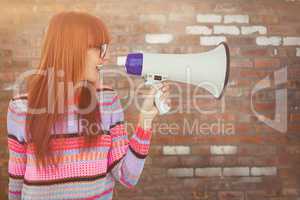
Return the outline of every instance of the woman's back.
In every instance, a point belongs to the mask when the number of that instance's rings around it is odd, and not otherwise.
[[[151,131],[145,131],[138,125],[130,141],[128,139],[128,135],[124,128],[124,116],[118,95],[114,90],[108,89],[97,89],[97,104],[100,108],[101,120],[101,126],[103,129],[103,134],[96,135],[90,147],[85,146],[84,136],[78,133],[78,127],[85,125],[83,124],[79,125],[77,118],[75,106],[71,104],[68,116],[68,121],[61,121],[55,125],[56,134],[51,134],[50,145],[54,157],[58,159],[57,167],[51,164],[38,168],[36,164],[33,144],[25,140],[25,127],[27,107],[27,100],[26,95],[19,96],[11,100],[9,104],[7,120],[8,140],[10,156],[9,163],[9,173],[10,177],[9,188],[9,195],[10,199],[17,199],[19,198],[32,200],[37,199],[111,199],[116,180],[127,187],[133,187],[137,182],[143,169],[145,158],[148,153],[151,135]],[[67,126],[67,130],[61,128]]]

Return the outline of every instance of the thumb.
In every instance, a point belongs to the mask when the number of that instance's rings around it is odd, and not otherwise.
[[[158,90],[156,85],[149,85],[145,91],[144,90],[144,95],[150,97],[155,95]]]

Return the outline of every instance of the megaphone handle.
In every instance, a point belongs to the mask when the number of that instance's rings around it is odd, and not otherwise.
[[[154,84],[154,88],[155,86],[157,90],[158,90],[155,95],[155,104],[160,114],[161,115],[165,114],[169,112],[170,108],[165,102],[164,100],[160,100],[160,98],[162,95],[163,94],[161,90],[159,90],[159,89],[162,84],[161,83],[159,84]]]

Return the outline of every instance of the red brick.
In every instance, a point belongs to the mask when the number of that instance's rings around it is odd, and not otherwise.
[[[197,155],[202,156],[209,155],[210,153],[210,146],[208,145],[192,145],[191,148],[191,152],[193,155]]]
[[[275,103],[273,102],[268,102],[266,103],[254,103],[254,105],[253,105],[256,111],[258,112],[262,111],[266,111],[273,110],[271,111],[275,110]]]
[[[241,88],[246,87],[252,87],[254,81],[250,80],[240,79],[233,79],[234,85],[230,85],[230,87],[243,87]],[[232,71],[234,70],[233,68]],[[228,79],[230,80],[230,78]],[[230,83],[230,81],[228,82]],[[229,85],[228,86],[229,88]]]
[[[283,22],[295,23],[299,23],[300,21],[300,20],[299,16],[295,15],[283,15],[285,16],[280,16],[280,20]]]
[[[292,124],[288,126],[288,130],[291,132],[299,132],[300,130],[300,124]]]
[[[278,164],[278,160],[277,157],[273,156],[241,156],[239,157],[238,158],[238,165],[241,166],[263,166],[272,165],[276,165]]]
[[[274,146],[268,145],[243,145],[239,147],[239,155],[246,156],[256,156],[271,155],[275,155],[276,153],[276,148]]]
[[[284,167],[288,166],[288,164],[290,161],[289,155],[286,153],[281,153],[281,152],[277,155],[278,159],[278,163],[279,165]]]
[[[292,154],[300,154],[300,145],[294,144],[295,145],[290,145],[286,148],[285,149],[287,153]]]
[[[232,47],[230,46],[229,48],[230,56],[236,56],[240,55],[240,53],[241,49],[238,47]]]
[[[247,123],[236,123],[235,126],[236,133],[238,134],[253,133],[254,131],[253,126],[251,124]]]
[[[144,32],[147,33],[153,33],[162,32],[163,30],[161,25],[153,22],[148,22],[146,23],[138,23],[133,25],[132,30],[133,32],[138,33]]]
[[[254,62],[255,67],[262,68],[276,68],[280,67],[280,60],[278,59],[262,59],[256,58]]]
[[[190,156],[183,156],[179,157],[179,165],[182,167],[193,167],[204,166],[209,164],[208,158],[206,157],[201,156],[197,155],[193,156],[189,155]]]
[[[300,194],[300,189],[298,188],[284,188],[282,192],[284,194],[282,195],[289,196],[299,196]]]
[[[157,156],[152,158],[152,162],[154,166],[168,168],[180,167],[181,166],[179,162],[179,158],[176,156]]]
[[[211,114],[208,114],[202,117],[205,117],[202,119],[212,120],[216,120],[218,119],[226,121],[235,121],[237,117],[236,116],[235,114],[229,113],[215,113]]]
[[[278,175],[283,178],[287,178],[291,177],[295,175],[294,169],[289,167],[290,168],[279,168],[278,171]]]
[[[272,25],[268,26],[268,32],[269,34],[278,35],[285,35],[283,36],[295,35],[300,34],[299,30],[300,26],[295,24],[293,25],[287,24],[285,25],[282,24],[278,25]]]
[[[289,79],[295,79],[293,78],[298,79],[299,79],[300,75],[300,69],[296,68],[288,68],[288,75]]]
[[[265,71],[260,71],[256,69],[255,70],[249,69],[241,69],[239,73],[241,79],[246,78],[256,79],[260,79],[265,77],[270,74],[272,73]]]
[[[237,157],[235,156],[212,156],[209,158],[209,162],[210,166],[233,166],[237,165]]]
[[[218,196],[219,200],[244,200],[244,194],[243,192],[235,191],[220,191],[222,192],[218,192]]]
[[[247,57],[256,57],[263,56],[261,57],[266,56],[271,56],[272,54],[269,49],[265,48],[242,48],[239,53],[239,55]]]
[[[271,190],[266,190],[266,189],[264,190],[257,190],[247,191],[246,194],[247,200],[265,199],[268,197],[271,197],[276,195],[276,191],[275,189]]]
[[[235,58],[231,59],[230,64],[231,67],[251,67],[249,68],[253,67],[253,62],[249,59],[233,59]]]
[[[151,145],[151,147],[149,151],[149,154],[152,156],[158,156],[162,155],[162,146],[158,145]]]

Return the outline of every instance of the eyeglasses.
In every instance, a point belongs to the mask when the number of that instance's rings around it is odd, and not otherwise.
[[[100,58],[103,59],[104,59],[105,56],[108,48],[108,44],[104,44],[100,46]]]

